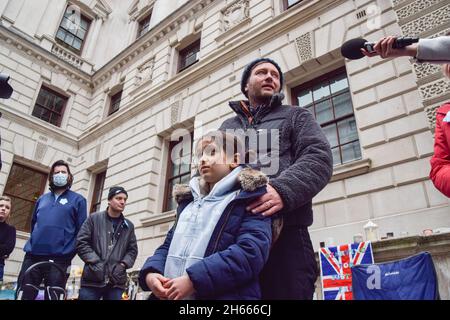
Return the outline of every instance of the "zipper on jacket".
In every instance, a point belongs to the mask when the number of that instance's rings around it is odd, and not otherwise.
[[[217,250],[219,239],[220,241],[220,236],[221,236],[231,214],[233,207],[234,209],[235,203],[234,201],[232,204],[226,207],[224,211],[227,210],[227,214],[225,218],[224,222],[221,227],[221,228],[218,233],[217,236],[215,243],[213,247],[212,253],[213,253]]]

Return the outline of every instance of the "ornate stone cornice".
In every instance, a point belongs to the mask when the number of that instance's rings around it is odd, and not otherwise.
[[[48,51],[1,25],[0,26],[0,40],[5,42],[9,45],[14,47],[18,50],[23,52],[32,57],[53,68],[60,70],[64,74],[76,81],[81,85],[85,87],[90,91],[92,87],[91,84],[91,76],[70,63],[62,59]]]
[[[25,126],[46,136],[47,137],[51,137],[73,147],[78,148],[78,138],[57,127],[53,126],[42,125],[37,118],[31,117],[26,117],[21,114],[15,110],[10,108],[6,109],[0,106],[1,113],[3,114],[3,118],[10,120],[14,122]]]

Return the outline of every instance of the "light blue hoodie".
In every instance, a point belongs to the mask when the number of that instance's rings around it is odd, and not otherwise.
[[[200,177],[195,177],[190,180],[190,187],[194,199],[180,214],[177,224],[169,249],[165,266],[164,277],[173,278],[184,275],[187,268],[199,261],[203,259],[208,244],[219,219],[227,206],[237,195],[240,189],[236,187],[238,184],[237,176],[242,171],[242,167],[237,167],[215,185],[208,195],[202,195],[200,191],[199,181]]]

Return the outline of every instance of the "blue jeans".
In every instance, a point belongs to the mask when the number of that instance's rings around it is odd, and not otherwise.
[[[79,293],[79,300],[100,300],[101,298],[104,300],[121,300],[122,294],[125,291],[122,289],[112,287],[108,285],[107,286],[98,288],[96,287],[81,287]]]

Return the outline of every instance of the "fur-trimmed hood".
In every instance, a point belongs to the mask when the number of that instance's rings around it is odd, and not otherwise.
[[[265,186],[268,182],[268,177],[261,171],[247,167],[242,169],[237,176],[237,180],[242,190],[249,192],[253,191],[260,187]],[[191,189],[188,184],[175,184],[173,191],[173,196],[177,203],[188,200],[189,201],[193,200],[193,197]]]

